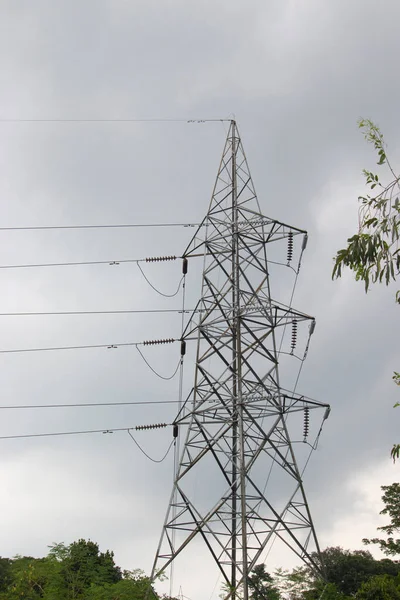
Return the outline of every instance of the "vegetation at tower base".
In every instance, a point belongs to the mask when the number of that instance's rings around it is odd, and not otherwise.
[[[140,571],[123,571],[115,565],[113,552],[108,551],[101,553],[96,543],[81,539],[67,546],[61,543],[52,546],[46,558],[38,558],[17,556],[12,559],[0,558],[0,600],[12,600],[16,599],[33,600],[40,599],[49,600],[141,600],[147,596],[151,600],[159,600],[153,589],[148,595],[150,580]]]
[[[372,283],[384,283],[388,284],[396,279],[400,272],[400,202],[398,194],[400,190],[400,175],[396,174],[388,158],[383,135],[378,126],[368,119],[359,119],[359,125],[368,143],[372,144],[378,155],[378,166],[385,166],[389,172],[389,183],[382,183],[378,174],[372,172],[365,169],[363,171],[367,185],[372,193],[360,197],[359,220],[358,232],[347,240],[347,246],[337,252],[332,275],[333,279],[341,277],[343,266],[355,272],[356,280],[364,282],[366,293]],[[400,444],[394,444],[391,452],[394,462],[400,455]],[[396,384],[400,386],[400,373],[394,372],[393,379]],[[395,294],[395,301],[400,304],[400,289]],[[398,402],[394,407],[400,406]]]
[[[54,544],[45,558],[17,556],[12,559],[0,557],[0,600],[148,600],[177,600],[166,596],[159,596],[151,586],[150,580],[141,570],[123,571],[115,564],[113,552],[100,552],[97,543],[81,539],[69,545]],[[250,600],[400,600],[400,563],[389,559],[375,560],[367,550],[350,551],[337,547],[329,547],[322,552],[322,557],[325,562],[328,582],[322,582],[309,567],[298,567],[289,572],[279,569],[271,575],[264,564],[257,564],[249,575]],[[236,595],[237,600],[241,598],[239,589]]]
[[[264,564],[260,564],[255,566],[249,577],[249,589],[251,593],[251,600],[280,600],[281,596],[279,590],[274,583],[273,577],[267,572]]]

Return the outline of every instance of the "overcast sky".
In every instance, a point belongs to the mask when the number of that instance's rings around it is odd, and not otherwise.
[[[317,326],[299,386],[301,392],[332,405],[332,413],[304,480],[321,544],[360,548],[362,537],[373,535],[379,522],[380,486],[398,480],[398,468],[389,461],[390,446],[399,439],[398,416],[391,408],[399,396],[390,376],[399,367],[398,316],[393,289],[373,289],[367,297],[351,276],[331,282],[332,257],[357,227],[357,196],[364,191],[361,169],[374,167],[376,159],[357,128],[358,117],[370,117],[383,127],[393,164],[400,169],[398,64],[400,4],[395,0],[369,1],[222,0],[92,0],[46,1],[0,0],[0,227],[165,222],[198,222],[206,212],[226,134],[225,123],[188,124],[185,120],[236,117],[263,213],[309,231],[310,237],[296,294],[296,308],[316,317]],[[42,557],[50,543],[88,538],[113,551],[122,568],[142,568],[149,574],[171,489],[172,455],[159,465],[148,462],[125,432],[103,435],[0,441],[0,556],[24,554]],[[128,348],[0,355],[1,405],[176,399],[178,382],[158,380],[143,363],[135,348]],[[181,297],[163,298],[149,287],[134,264],[0,270],[0,312],[159,309],[181,308]],[[0,231],[0,265],[73,261],[107,261],[182,253],[194,230],[183,228],[154,230]],[[180,315],[95,315],[87,316],[0,317],[0,349],[130,342],[180,335]],[[0,435],[121,427],[174,419],[173,404],[157,407],[1,411]],[[180,280],[180,264],[148,265],[146,273],[163,292],[173,294]],[[166,376],[172,373],[179,357],[177,348],[151,349],[151,364]],[[170,442],[171,430],[141,433],[144,447],[157,459],[162,456]],[[191,578],[175,581],[192,600],[204,598],[203,574],[199,567]],[[183,119],[179,122],[22,122],[31,119],[152,119]],[[197,272],[188,274],[188,301],[195,302],[201,288]],[[184,373],[188,389],[193,371],[188,364]],[[271,557],[271,566],[279,566],[280,556]]]

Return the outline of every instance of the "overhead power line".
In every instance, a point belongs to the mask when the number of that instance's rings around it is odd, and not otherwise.
[[[154,122],[174,123],[178,122],[194,124],[199,124],[209,122],[229,122],[233,119],[227,118],[195,119],[152,118],[146,119],[114,118],[92,118],[88,119],[72,118],[53,118],[55,119],[47,118],[0,118],[0,122],[5,123],[39,122],[49,122],[54,123],[58,122],[69,123],[122,123],[135,122],[139,123]]]
[[[130,263],[145,262],[146,259],[123,259],[123,260],[89,261],[70,262],[54,263],[28,264],[1,265],[0,264],[0,269],[8,269],[27,268],[50,267],[70,266],[93,265],[97,265],[106,264],[112,266],[118,265],[121,263]]]
[[[102,265],[117,266],[124,263],[138,263],[138,267],[140,262],[150,263],[177,260],[183,257],[171,256],[162,257],[149,257],[137,259],[122,259],[114,260],[92,261],[80,261],[76,262],[72,261],[56,263],[34,263],[6,265],[0,265],[0,269],[34,268],[44,267],[80,266],[85,265]]]
[[[156,227],[154,228],[167,227],[196,227],[200,226],[200,223],[146,223],[142,224],[114,224],[92,225],[93,224],[86,225],[71,225],[49,226],[18,226],[0,227],[0,231],[25,231],[48,230],[58,230],[103,229],[141,228],[149,228]]]
[[[165,423],[160,424],[143,427],[144,426],[136,426],[120,428],[103,429],[87,430],[76,431],[58,432],[42,433],[30,434],[20,434],[14,435],[0,436],[0,440],[13,439],[33,438],[50,437],[61,436],[78,435],[93,434],[97,433],[110,434],[115,432],[124,431],[128,432],[132,430],[152,429],[157,428],[164,427],[162,428],[169,426]]]
[[[184,314],[197,312],[201,309],[187,309],[183,310],[173,309],[150,309],[144,310],[115,310],[93,311],[47,311],[39,312],[41,311],[33,312],[4,312],[0,313],[0,317],[21,316],[53,316],[76,315],[99,315],[108,314],[112,315],[121,314],[156,314],[169,313]]]
[[[37,352],[45,352],[52,351],[69,350],[86,349],[101,348],[114,349],[120,346],[135,346],[139,343],[135,343],[131,343],[115,344],[101,344],[68,346],[52,347],[34,348],[14,349],[4,350],[0,350],[0,354],[18,353]]]
[[[130,401],[114,402],[76,403],[54,404],[30,405],[0,405],[0,410],[13,410],[15,409],[20,410],[37,409],[76,408],[99,407],[127,406],[136,405],[154,405],[175,404],[179,404],[179,400],[166,400],[162,401]]]
[[[115,349],[122,347],[136,347],[142,345],[146,346],[151,345],[169,343],[177,341],[176,339],[171,338],[163,340],[155,340],[139,342],[127,342],[115,344],[98,344],[84,345],[66,346],[52,347],[32,348],[14,349],[0,350],[0,354],[20,353],[37,352],[45,352],[65,350],[90,349],[98,348]]]

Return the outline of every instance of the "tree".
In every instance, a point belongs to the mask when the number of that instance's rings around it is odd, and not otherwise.
[[[0,598],[6,600],[20,599],[21,597],[25,600],[35,600],[42,597],[46,600],[56,597],[60,599],[65,597],[59,594],[52,596],[52,585],[56,580],[57,565],[47,558],[22,557],[18,556],[11,561],[11,567],[7,585],[4,589],[4,592],[0,593]]]
[[[158,598],[154,591],[149,578],[145,576],[141,570],[134,571],[124,571],[123,575],[123,579],[113,584],[97,585],[91,585],[85,596],[85,600],[157,600]]]
[[[395,173],[386,153],[386,146],[383,135],[378,126],[368,119],[361,119],[358,126],[363,130],[365,139],[373,145],[378,154],[378,165],[387,167],[390,177],[389,183],[383,184],[377,174],[367,170],[363,170],[367,185],[374,194],[359,197],[360,206],[359,211],[359,223],[358,232],[347,240],[347,246],[337,252],[332,275],[333,279],[341,277],[343,267],[347,267],[355,273],[356,279],[364,282],[366,293],[372,283],[383,282],[387,285],[396,279],[400,272],[400,201],[397,195],[400,189],[400,176]],[[395,461],[400,455],[400,444],[395,444],[392,449],[391,455]],[[396,384],[400,386],[400,373],[395,372],[393,378]],[[396,302],[400,303],[400,291],[396,291]]]
[[[0,592],[5,591],[11,582],[12,576],[11,574],[12,562],[9,558],[0,558]]]
[[[266,570],[264,564],[260,564],[255,566],[249,577],[248,581],[249,589],[251,593],[250,598],[253,600],[280,600],[281,597],[278,588],[274,585],[274,580]]]
[[[112,551],[100,552],[97,544],[82,539],[67,546],[62,543],[53,545],[47,557],[43,558],[23,557],[17,556],[13,560],[5,559],[0,559],[0,577],[3,569],[5,577],[0,579],[0,600],[22,599],[27,600],[35,600],[39,598],[46,600],[85,600],[92,597],[87,595],[89,589],[93,586],[104,589],[107,585],[110,589],[122,580],[122,574],[120,568],[115,565]],[[126,579],[130,581],[130,585],[125,583],[125,589],[130,589],[130,596],[135,599],[140,597],[139,593],[133,594],[133,589],[137,591],[139,583],[143,587],[144,576],[133,581],[132,577],[126,571]],[[114,589],[110,591],[109,599],[124,598],[119,588],[113,596]],[[153,596],[149,595],[149,600],[153,600]]]
[[[346,596],[353,596],[357,591],[361,585],[375,575],[387,575],[396,576],[400,571],[400,564],[388,559],[378,560],[374,559],[370,552],[366,550],[358,550],[352,551],[343,549],[340,547],[329,547],[321,552],[321,557],[325,567],[326,577],[327,582],[335,585],[337,591]],[[310,581],[315,584],[309,586],[314,590],[318,583],[312,571],[308,571],[308,576]],[[315,560],[319,560],[318,554],[314,555]]]
[[[380,576],[375,576],[366,582],[362,584],[355,596],[356,600],[400,600],[400,589],[399,582],[394,578],[387,575],[378,575]]]
[[[275,579],[278,588],[283,597],[292,600],[302,600],[305,598],[305,594],[314,586],[315,581],[313,575],[307,567],[296,567],[291,571],[280,569],[280,568],[275,571]]]
[[[304,594],[304,600],[351,600],[352,597],[345,595],[340,591],[338,589],[336,585],[332,583],[325,583],[321,582]]]
[[[62,581],[62,587],[66,590],[67,598],[73,600],[84,597],[85,591],[92,585],[103,585],[116,583],[122,579],[122,574],[120,568],[115,565],[113,552],[108,551],[101,553],[97,544],[89,540],[80,539],[66,547],[63,543],[52,545],[49,554],[49,558],[61,564],[60,573]]]
[[[379,538],[363,539],[363,541],[366,545],[373,544],[378,544],[381,550],[387,555],[396,555],[400,554],[400,538],[394,539],[393,533],[400,531],[400,483],[394,483],[388,486],[380,486],[383,492],[382,500],[385,506],[379,514],[388,515],[390,519],[390,523],[387,525],[379,527],[377,529],[386,533],[388,537],[385,539]]]

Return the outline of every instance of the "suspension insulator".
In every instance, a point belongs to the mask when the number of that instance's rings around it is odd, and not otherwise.
[[[309,433],[309,407],[305,407],[304,410],[304,442],[306,441]]]
[[[303,238],[302,247],[302,251],[306,251],[305,250],[307,246],[308,239],[308,235],[306,233]]]
[[[156,423],[158,424],[140,425],[133,428],[136,430],[146,430],[162,428],[167,427],[167,424],[165,423]]]
[[[173,437],[176,438],[178,437],[178,424],[173,424]]]
[[[177,257],[175,256],[162,256],[160,257],[148,257],[144,260],[147,262],[154,262],[167,261],[176,260]]]
[[[187,274],[188,270],[188,260],[187,258],[183,258],[182,267],[182,272],[185,276]]]
[[[181,356],[184,356],[186,353],[186,342],[185,340],[181,340]]]
[[[293,257],[293,233],[291,230],[288,235],[288,239],[287,258],[287,264],[289,265]]]
[[[298,324],[296,319],[292,320],[292,330],[291,349],[291,354],[293,354],[295,348],[297,343],[297,328]]]
[[[150,345],[163,344],[167,344],[175,342],[176,340],[172,338],[168,339],[154,340],[149,340],[143,341],[143,345]]]
[[[309,330],[309,334],[310,336],[314,333],[315,329],[316,323],[315,319],[313,319],[310,325]]]

